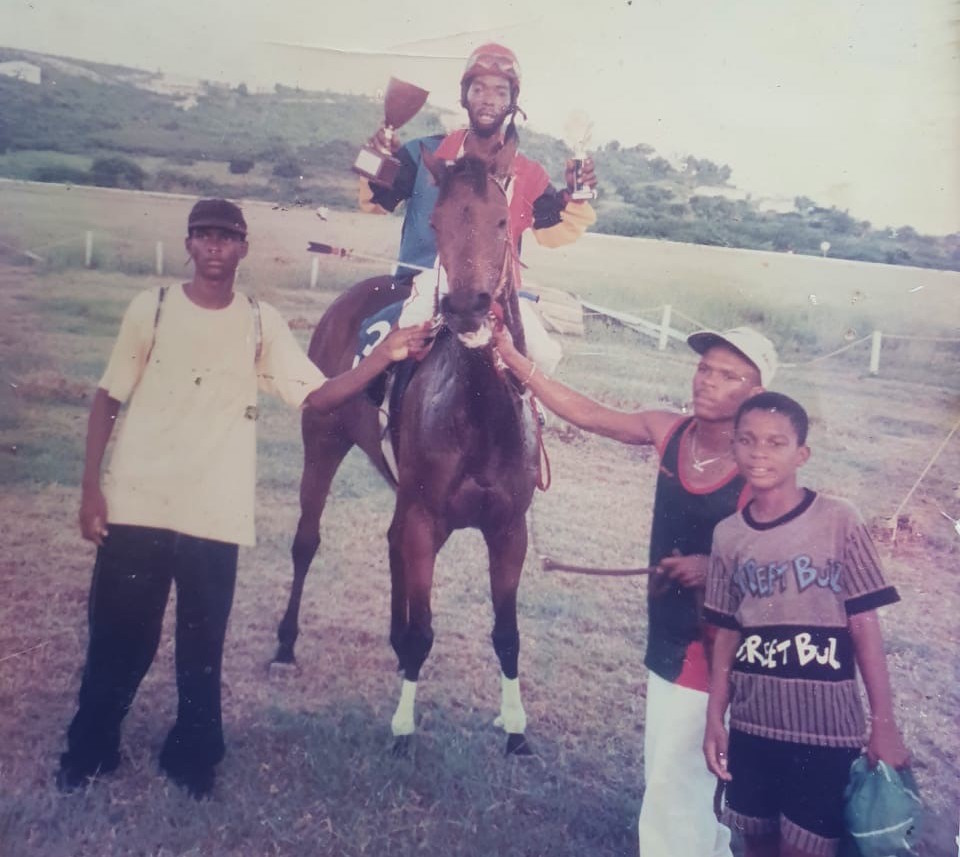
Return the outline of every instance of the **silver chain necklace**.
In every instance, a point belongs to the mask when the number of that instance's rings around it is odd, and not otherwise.
[[[690,449],[692,461],[692,467],[699,473],[703,473],[706,467],[728,457],[730,452],[726,451],[715,457],[706,459],[700,459],[697,452],[696,437],[696,428],[690,434]]]

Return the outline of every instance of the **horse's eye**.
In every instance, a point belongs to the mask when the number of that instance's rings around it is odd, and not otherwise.
[[[498,224],[498,228],[502,229],[506,228],[507,224],[507,219],[505,218],[501,220],[500,220]]]

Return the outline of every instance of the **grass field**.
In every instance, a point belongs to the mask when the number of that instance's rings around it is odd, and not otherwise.
[[[624,448],[553,421],[546,434],[555,485],[535,498],[530,518],[533,537],[520,594],[521,675],[535,759],[503,759],[504,736],[490,724],[498,709],[497,665],[489,640],[491,613],[480,537],[458,532],[440,556],[435,587],[436,642],[418,693],[419,728],[411,759],[390,757],[389,719],[399,687],[387,638],[389,588],[384,540],[393,497],[362,458],[352,453],[338,476],[323,524],[324,545],[306,586],[297,673],[269,677],[266,669],[290,582],[288,551],[296,518],[300,447],[297,415],[266,401],[261,416],[257,548],[244,550],[223,672],[228,751],[212,802],[197,805],[157,775],[155,758],[175,707],[170,626],[125,726],[124,763],[116,774],[69,798],[54,791],[52,775],[78,688],[86,638],[85,603],[93,551],[77,534],[76,514],[86,410],[125,304],[138,291],[160,281],[130,272],[150,267],[156,240],[178,247],[190,201],[147,195],[0,183],[4,219],[0,233],[0,511],[6,524],[0,531],[0,856],[49,857],[260,855],[635,855],[635,819],[642,799],[644,586],[632,580],[592,580],[541,572],[538,553],[598,566],[644,562],[656,461],[649,450]],[[783,369],[775,386],[807,403],[814,419],[806,484],[851,498],[874,527],[889,574],[904,600],[882,613],[897,708],[929,810],[923,853],[930,857],[953,855],[960,798],[958,638],[960,538],[939,509],[960,518],[960,435],[950,439],[902,510],[897,544],[890,543],[888,522],[960,416],[955,354],[948,343],[904,342],[884,353],[879,377],[869,377],[863,348],[811,364],[805,362],[845,344],[847,328],[926,336],[956,335],[960,278],[958,274],[593,237],[564,252],[525,247],[530,279],[571,289],[603,305],[635,313],[665,303],[709,325],[750,322],[771,330],[797,367]],[[383,267],[322,260],[320,289],[308,290],[310,238],[390,255],[400,221],[339,215],[324,224],[309,211],[249,204],[252,246],[242,286],[275,303],[288,319],[313,322],[344,283]],[[562,378],[615,405],[680,408],[687,399],[692,356],[679,346],[657,353],[651,341],[593,318],[583,339],[566,339]],[[103,252],[98,271],[77,266],[89,228]],[[60,241],[43,262],[28,264],[21,251]],[[173,277],[185,277],[181,256],[169,250]]]

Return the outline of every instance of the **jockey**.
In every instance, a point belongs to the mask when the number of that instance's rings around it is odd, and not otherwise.
[[[447,135],[439,134],[417,139],[403,145],[380,130],[371,142],[382,148],[390,147],[401,166],[391,188],[387,188],[361,179],[359,199],[361,210],[370,213],[385,213],[406,202],[396,274],[397,283],[412,284],[412,291],[403,308],[399,322],[400,326],[432,318],[434,311],[434,290],[439,278],[441,294],[447,285],[441,271],[436,278],[428,274],[414,281],[421,269],[437,267],[437,248],[429,221],[439,192],[430,173],[422,161],[421,146],[451,163],[466,154],[490,160],[502,144],[507,118],[513,125],[520,88],[520,68],[513,51],[496,44],[487,44],[477,48],[469,58],[461,79],[461,104],[467,111],[469,126]],[[567,189],[554,189],[543,166],[517,153],[506,188],[509,204],[511,233],[519,249],[522,234],[529,228],[539,244],[552,248],[574,242],[597,218],[589,202],[570,199],[575,179],[573,162],[568,160],[566,172]],[[548,375],[560,360],[560,346],[550,340],[528,301],[519,301],[528,349]],[[586,158],[581,169],[580,182],[592,188],[597,184],[592,159]]]

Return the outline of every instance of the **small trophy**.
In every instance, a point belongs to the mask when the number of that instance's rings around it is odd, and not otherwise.
[[[574,186],[571,196],[572,200],[588,200],[596,198],[596,190],[581,183],[581,173],[583,162],[586,157],[586,150],[589,143],[592,129],[592,122],[583,110],[575,110],[569,117],[564,127],[566,140],[574,154],[574,165],[575,179]]]
[[[394,132],[416,115],[427,99],[429,92],[409,83],[391,76],[384,97],[384,112],[385,116],[383,131],[388,143],[392,140]],[[379,185],[391,187],[401,164],[392,154],[389,148],[384,148],[373,143],[367,143],[359,152],[352,167],[353,171]]]

